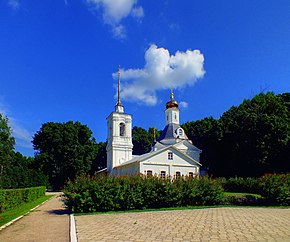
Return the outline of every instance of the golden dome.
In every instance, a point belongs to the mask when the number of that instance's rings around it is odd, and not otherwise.
[[[174,98],[174,94],[172,89],[171,88],[170,101],[169,100],[166,104],[166,109],[171,108],[178,108],[178,103]]]

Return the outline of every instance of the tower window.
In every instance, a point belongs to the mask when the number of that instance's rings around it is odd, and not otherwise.
[[[120,123],[119,127],[120,129],[120,136],[125,136],[125,124],[124,123]]]
[[[173,160],[173,152],[169,151],[168,154],[168,160]]]

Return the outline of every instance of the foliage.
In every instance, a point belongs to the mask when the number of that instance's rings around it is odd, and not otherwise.
[[[8,167],[12,159],[12,156],[14,152],[15,139],[12,137],[11,133],[11,129],[9,126],[9,122],[7,117],[4,117],[0,112],[0,183],[3,178],[5,169]]]
[[[259,206],[264,204],[264,199],[260,198],[262,197],[256,194],[255,194],[235,193],[233,194],[225,194],[224,201],[225,204],[232,205],[252,206]]]
[[[36,169],[35,166],[34,158],[30,157],[28,158],[22,155],[21,153],[17,152],[12,156],[12,160],[5,170],[2,178],[0,181],[0,188],[6,189],[19,188],[23,188],[41,186],[48,186],[48,181],[47,177],[43,172]]]
[[[98,171],[107,167],[107,155],[106,150],[107,142],[100,142],[96,144],[96,157],[92,164],[92,167],[90,173],[91,174],[93,175],[96,171]]]
[[[198,148],[202,149],[201,162],[208,170],[210,174],[216,177],[224,176],[225,177],[239,176],[244,177],[259,177],[265,173],[282,172],[290,172],[289,160],[290,144],[290,93],[276,94],[269,92],[265,94],[261,93],[250,99],[246,99],[238,106],[233,106],[220,117],[217,121],[211,117],[193,122],[188,122],[182,125],[188,136]]]
[[[121,177],[108,176],[104,177],[98,176],[94,177],[84,176],[79,176],[74,182],[69,181],[64,190],[65,204],[74,212],[84,212],[107,211],[153,208],[159,208],[194,205],[211,205],[218,204],[222,201],[223,195],[223,191],[220,185],[213,180],[206,177],[199,179],[188,179],[190,178],[172,180],[169,178],[164,179],[155,176],[151,177],[147,177],[141,175],[129,177],[127,176]]]
[[[261,193],[261,195],[265,197],[269,202],[270,204],[288,206],[290,205],[290,173],[286,174],[269,174],[265,175],[260,178],[259,179],[259,186]]]
[[[244,178],[242,177],[231,177],[229,178],[218,178],[218,180],[221,184],[223,188],[226,192],[246,193],[259,193],[258,180],[257,178],[249,177]]]
[[[70,121],[65,123],[58,123],[50,122],[43,124],[40,130],[33,136],[33,144],[34,148],[37,152],[35,158],[37,164],[40,170],[41,170],[48,176],[49,182],[54,189],[60,189],[67,179],[74,179],[79,174],[85,173],[90,171],[92,163],[95,159],[96,155],[96,142],[94,138],[92,138],[92,131],[85,125],[83,125],[79,122],[74,122]]]
[[[42,186],[42,187],[25,188],[19,189],[6,189],[0,190],[0,212],[2,212],[16,208],[25,203],[31,202],[42,196],[44,196],[46,188]]]
[[[133,155],[140,155],[146,153],[147,153],[151,150],[151,146],[154,141],[154,128],[149,128],[148,131],[140,127],[134,126],[132,130],[132,134],[133,138],[132,140],[133,144]],[[160,132],[156,130],[155,131],[156,139],[158,139]]]

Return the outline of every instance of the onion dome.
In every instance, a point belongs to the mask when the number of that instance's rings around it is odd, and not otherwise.
[[[171,88],[170,101],[169,100],[166,104],[166,109],[173,108],[178,108],[178,103],[174,98],[174,94],[172,89]]]

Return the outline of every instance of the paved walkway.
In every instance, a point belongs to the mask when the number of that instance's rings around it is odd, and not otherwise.
[[[212,209],[205,209],[170,211],[162,211],[134,213],[107,214],[76,216],[75,218],[79,242],[92,241],[176,241],[258,241],[278,241],[285,242],[290,241],[290,209],[258,208],[214,208]]]
[[[37,242],[44,241],[65,242],[69,242],[69,217],[66,211],[63,207],[60,197],[57,195],[44,204],[39,207],[35,210],[1,231],[0,232],[0,242],[12,242],[33,241]]]

